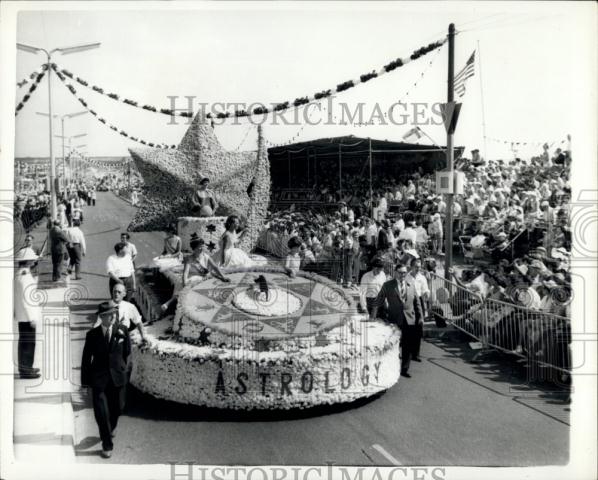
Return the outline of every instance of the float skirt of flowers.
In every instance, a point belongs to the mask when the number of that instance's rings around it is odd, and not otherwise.
[[[279,266],[228,269],[226,273],[230,283],[209,277],[192,283],[179,292],[177,309],[174,319],[165,319],[146,327],[147,345],[140,345],[138,334],[134,334],[133,370],[131,383],[138,388],[157,397],[182,403],[232,409],[287,409],[354,401],[387,390],[398,381],[400,369],[399,347],[400,333],[397,328],[380,321],[371,322],[357,312],[353,299],[328,280],[315,274],[300,271],[294,278],[287,276]],[[251,293],[259,279],[269,287],[269,295]],[[262,304],[245,308],[249,298]]]

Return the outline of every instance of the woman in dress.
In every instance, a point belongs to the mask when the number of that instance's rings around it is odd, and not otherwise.
[[[243,230],[239,236],[237,230],[240,225],[240,221],[239,217],[235,215],[230,215],[225,222],[225,231],[222,236],[219,243],[219,251],[215,254],[216,263],[221,267],[227,268],[242,267],[252,267],[254,263],[246,252],[236,246],[240,238],[245,232]]]
[[[191,199],[193,213],[201,217],[212,217],[218,206],[214,194],[208,187],[210,180],[205,176],[199,183],[199,189],[195,191]]]
[[[161,257],[176,257],[181,255],[182,246],[182,242],[179,236],[176,235],[176,228],[172,225],[167,228],[167,236],[164,240],[164,247]]]
[[[190,244],[192,253],[184,258],[184,265],[182,277],[182,282],[176,286],[172,297],[160,307],[165,313],[178,297],[180,290],[189,284],[191,279],[200,280],[204,279],[211,273],[215,277],[225,282],[230,282],[230,280],[224,276],[216,264],[210,256],[205,250],[205,243],[203,239],[198,238],[197,234],[192,234]]]

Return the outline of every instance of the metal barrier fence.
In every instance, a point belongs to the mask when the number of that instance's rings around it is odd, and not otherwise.
[[[569,373],[571,368],[570,346],[571,338],[570,319],[560,316],[535,310],[493,299],[487,299],[433,273],[430,283],[431,297],[431,310],[434,315],[441,317],[460,330],[479,341],[484,348],[490,348],[516,355],[526,359],[530,366],[550,367],[559,371]]]

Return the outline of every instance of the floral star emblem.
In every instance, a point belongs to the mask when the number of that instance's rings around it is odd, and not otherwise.
[[[216,248],[216,244],[212,241],[210,241],[207,245],[208,250],[211,252],[213,252]]]
[[[224,149],[203,114],[199,112],[195,117],[181,142],[176,149],[130,149],[131,156],[144,181],[144,200],[127,229],[134,231],[164,230],[178,218],[188,216],[191,211],[191,198],[201,178],[210,178],[210,188],[215,193],[219,207],[215,215],[222,216],[237,214],[246,222],[248,230],[238,247],[248,250],[254,246],[264,222],[270,195],[270,166],[260,127],[258,127],[258,152],[232,152]]]
[[[212,224],[208,224],[206,228],[207,232],[212,233],[214,233],[216,230],[216,226]]]

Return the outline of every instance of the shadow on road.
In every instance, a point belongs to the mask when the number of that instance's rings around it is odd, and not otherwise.
[[[570,403],[571,386],[563,382],[552,372],[546,372],[546,377],[537,377],[538,370],[531,370],[527,364],[518,357],[492,350],[484,352],[479,359],[475,356],[481,351],[472,349],[469,345],[471,339],[466,335],[460,332],[451,332],[451,334],[441,338],[428,338],[427,342],[471,365],[473,375],[464,374],[463,369],[454,369],[442,359],[428,359],[431,363],[497,394],[504,396],[511,397],[515,402],[537,411],[557,421],[570,425],[567,405]]]
[[[340,413],[361,407],[379,398],[383,393],[377,394],[365,399],[360,399],[349,403],[332,405],[318,406],[306,409],[278,410],[263,410],[241,411],[202,407],[190,405],[186,405],[159,399],[144,393],[129,385],[127,395],[127,404],[124,415],[152,420],[179,422],[183,421],[194,422],[270,422],[298,420]]]

